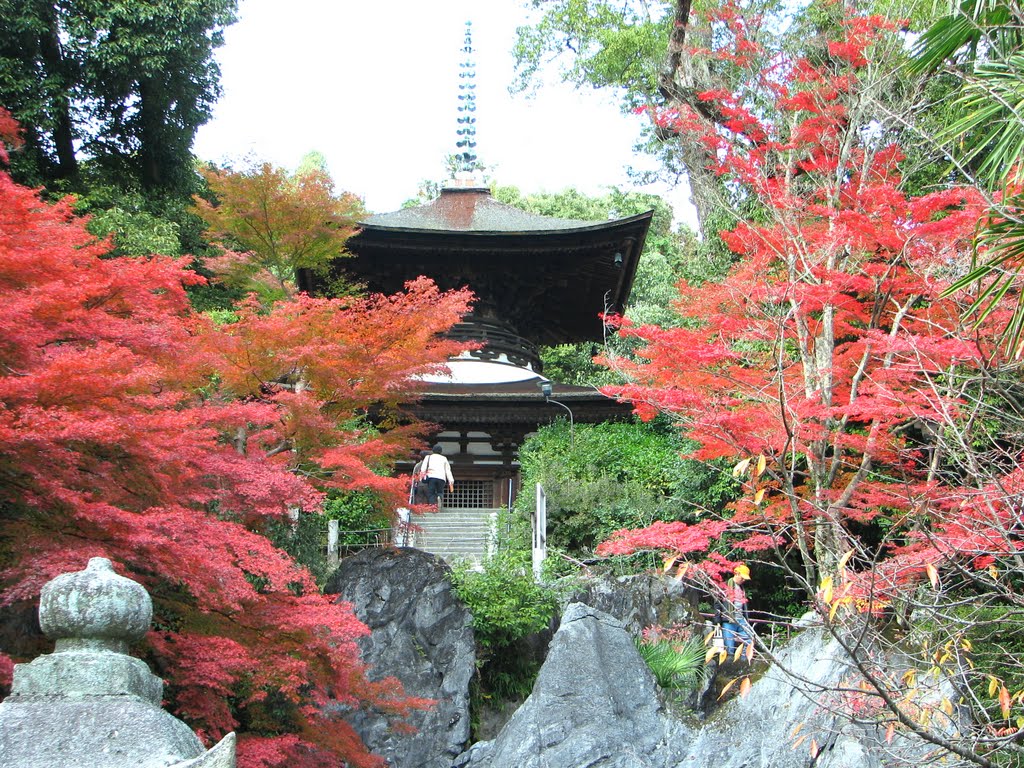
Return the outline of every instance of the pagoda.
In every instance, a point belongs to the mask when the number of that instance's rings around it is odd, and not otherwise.
[[[457,157],[462,169],[431,203],[366,218],[346,245],[352,256],[337,260],[336,271],[365,285],[369,291],[390,294],[402,290],[407,281],[424,274],[445,290],[467,287],[476,295],[473,311],[448,333],[451,338],[481,343],[482,347],[449,360],[450,377],[432,376],[421,399],[409,407],[415,417],[439,426],[430,443],[439,442],[451,462],[456,481],[455,493],[446,495],[444,508],[491,509],[510,504],[518,488],[518,450],[526,436],[561,416],[579,424],[627,418],[631,409],[589,388],[551,382],[544,376],[538,346],[579,342],[602,343],[604,331],[602,312],[622,312],[629,295],[654,211],[616,220],[585,221],[539,216],[499,202],[471,174],[476,164],[473,67],[471,58],[462,65]],[[300,289],[316,291],[312,274],[300,274]],[[472,53],[468,26],[465,53]]]

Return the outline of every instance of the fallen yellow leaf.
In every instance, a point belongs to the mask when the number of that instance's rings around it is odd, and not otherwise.
[[[739,693],[740,697],[745,697],[749,692],[751,688],[751,682],[749,676],[744,677],[740,685],[740,689]]]

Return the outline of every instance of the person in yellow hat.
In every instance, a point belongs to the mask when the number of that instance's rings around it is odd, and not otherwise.
[[[716,604],[717,621],[722,627],[726,651],[732,658],[738,644],[750,644],[752,640],[747,603],[747,596],[743,587],[744,583],[750,580],[750,570],[746,564],[741,563],[735,566],[732,577],[726,582],[723,594]]]

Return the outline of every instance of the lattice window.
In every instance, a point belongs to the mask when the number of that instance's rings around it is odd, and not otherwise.
[[[443,499],[443,506],[449,508],[493,508],[493,482],[489,480],[456,480],[454,484],[454,491],[445,493]]]

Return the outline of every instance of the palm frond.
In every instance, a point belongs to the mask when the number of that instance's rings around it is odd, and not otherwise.
[[[958,141],[960,161],[967,165],[979,160],[978,175],[994,188],[1004,186],[1012,175],[1019,172],[1021,159],[1024,155],[1024,55],[1017,53],[1002,61],[995,61],[979,65],[956,102],[963,115],[944,130],[941,138]]]
[[[667,640],[648,642],[637,640],[637,648],[654,675],[659,687],[677,689],[683,688],[692,689],[706,682],[708,673],[705,658],[705,645],[698,636],[681,643]]]
[[[946,62],[961,57],[972,59],[977,57],[983,37],[996,51],[1013,52],[1021,44],[1020,20],[1012,7],[1003,0],[964,0],[953,12],[937,20],[920,37],[914,47],[910,70],[918,74],[937,70]]]
[[[975,327],[985,322],[996,309],[1006,305],[1008,299],[1013,302],[1013,311],[1001,336],[1001,342],[1009,353],[1019,355],[1024,327],[1024,296],[1021,272],[1024,261],[1024,219],[1019,215],[1024,209],[1024,192],[1005,198],[999,209],[1003,216],[986,223],[979,232],[976,244],[978,251],[987,255],[985,261],[974,266],[970,271],[947,288],[943,295],[949,295],[975,285],[979,286],[979,293],[964,314],[964,319],[971,319]]]

